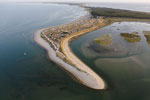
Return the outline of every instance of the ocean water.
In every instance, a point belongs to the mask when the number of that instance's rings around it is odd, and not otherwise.
[[[63,24],[67,23],[78,18],[86,13],[84,9],[74,6],[65,5],[51,4],[38,4],[30,3],[32,4],[26,3],[14,3],[8,4],[0,4],[0,14],[1,12],[0,19],[0,100],[61,100],[59,99],[66,100],[70,98],[75,99],[79,97],[76,93],[72,92],[71,88],[79,87],[81,86],[74,82],[71,78],[54,63],[49,60],[44,49],[38,46],[33,40],[34,32],[38,29],[51,26]]]
[[[111,58],[102,58],[102,60],[97,58],[86,58],[82,52],[85,49],[82,44],[89,41],[94,36],[96,37],[103,33],[101,30],[98,30],[99,34],[95,35],[90,35],[94,33],[93,32],[86,35],[72,42],[71,45],[72,49],[75,53],[80,58],[101,76],[103,77],[107,84],[108,88],[107,90],[98,91],[87,88],[73,81],[68,74],[59,68],[55,63],[51,62],[48,58],[45,50],[36,44],[33,40],[34,32],[38,29],[51,26],[63,24],[67,23],[78,18],[86,13],[83,8],[75,6],[59,4],[21,3],[4,3],[0,5],[0,68],[0,100],[150,100],[149,92],[150,94],[149,76],[149,68],[148,64],[149,58],[149,53],[144,53],[140,55],[135,55],[135,57],[130,59],[126,58],[122,58],[122,60],[119,60]],[[118,24],[117,23],[113,26],[108,26],[102,30],[109,32],[116,29],[112,28]],[[136,65],[138,61],[143,61],[139,64],[142,66]],[[141,23],[138,23],[139,27],[141,27]],[[136,24],[137,23],[132,23],[131,26]],[[125,66],[130,64],[133,66]],[[136,8],[140,9],[138,5]],[[125,26],[118,26],[123,28]],[[129,64],[125,61],[131,62]],[[133,59],[137,57],[139,59]],[[81,47],[83,50],[80,51]],[[87,62],[90,60],[90,63]],[[135,30],[137,29],[135,26]],[[144,5],[141,6],[145,7]]]

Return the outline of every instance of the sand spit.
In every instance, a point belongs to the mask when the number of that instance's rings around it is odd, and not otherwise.
[[[70,61],[74,63],[72,64],[70,64],[64,61],[64,60],[57,56],[57,51],[53,50],[55,49],[51,47],[48,41],[47,41],[41,37],[41,33],[45,30],[50,29],[48,28],[44,28],[37,31],[35,33],[34,39],[39,45],[47,50],[49,58],[54,62],[60,66],[62,68],[69,73],[81,84],[93,89],[102,90],[100,89],[105,89],[105,83],[102,78],[98,75],[90,68],[85,64],[77,57],[73,54],[71,50],[70,51],[69,43],[72,39],[73,38],[84,34],[95,30],[100,28],[100,25],[102,24],[103,24],[103,20],[100,20],[100,23],[95,25],[94,25],[88,29],[82,31],[76,32],[63,39],[60,44],[62,51],[62,52],[66,57]],[[101,26],[102,27],[104,25]]]

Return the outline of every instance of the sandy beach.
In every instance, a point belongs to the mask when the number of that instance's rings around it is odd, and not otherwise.
[[[69,45],[69,41],[73,36],[74,38],[74,35],[69,38],[66,38],[63,43],[64,49],[66,54],[69,59],[74,61],[74,63],[78,66],[72,66],[68,64],[58,57],[56,56],[56,52],[50,47],[49,43],[44,40],[40,35],[43,30],[47,29],[48,28],[45,28],[41,29],[35,32],[34,39],[37,44],[39,44],[39,45],[47,50],[50,61],[51,60],[57,64],[66,71],[72,75],[70,76],[73,76],[79,83],[84,85],[90,88],[95,89],[105,89],[105,87],[106,87],[104,82],[101,77],[100,77],[86,65],[82,62],[74,55],[70,49],[68,43]],[[82,70],[77,70],[80,69]],[[69,53],[66,53],[67,52]],[[77,67],[79,68],[76,68]]]

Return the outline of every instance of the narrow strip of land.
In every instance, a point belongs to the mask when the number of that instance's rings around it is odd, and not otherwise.
[[[88,8],[91,14],[89,14],[78,19],[70,23],[62,25],[46,28],[39,30],[35,33],[34,40],[40,45],[47,50],[49,58],[57,64],[67,72],[75,79],[81,84],[93,89],[105,89],[106,86],[104,80],[96,73],[90,67],[85,64],[77,57],[73,54],[69,46],[70,41],[71,41],[80,36],[87,33],[101,28],[108,25],[112,24],[113,22],[132,21],[140,21],[145,22],[150,21],[149,13],[130,11],[122,10],[106,8]]]
[[[65,38],[61,41],[61,47],[62,51],[65,55],[76,67],[82,71],[86,72],[87,73],[91,76],[92,76],[94,80],[95,77],[95,81],[89,80],[88,84],[91,85],[95,84],[97,81],[97,89],[104,89],[105,85],[105,84],[102,78],[99,76],[91,69],[73,54],[71,50],[70,51],[69,43],[71,40],[73,38],[84,34],[97,29],[98,27],[99,29],[99,25],[102,24],[103,24],[103,19],[99,20],[98,24],[94,26],[87,29],[83,30],[79,32],[77,32]]]
[[[50,59],[56,63],[62,68],[66,71],[75,79],[81,84],[93,89],[105,89],[106,86],[104,80],[90,68],[85,64],[77,57],[73,54],[69,46],[69,42],[75,38],[86,33],[93,31],[102,27],[106,25],[105,24],[104,19],[100,17],[96,18],[94,18],[90,16],[85,16],[75,21],[65,25],[63,25],[47,28],[42,29],[36,32],[35,35],[34,39],[37,43],[43,47],[48,51],[48,55]]]

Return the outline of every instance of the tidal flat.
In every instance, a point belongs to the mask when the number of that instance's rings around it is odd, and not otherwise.
[[[89,58],[100,57],[108,58],[111,57],[123,57],[130,56],[142,53],[148,50],[149,46],[147,40],[147,39],[143,34],[143,30],[150,30],[149,27],[150,24],[145,22],[141,23],[143,22],[116,22],[111,25],[107,26],[103,28],[90,33],[86,35],[81,37],[81,38],[85,38],[82,40],[86,42],[80,44],[81,46],[81,50],[85,56]],[[95,39],[97,39],[97,37],[103,36],[109,33],[112,37],[112,44],[108,46],[100,45],[102,44],[95,43]],[[103,42],[105,42],[106,39],[105,38]],[[80,38],[79,41],[81,41]],[[117,29],[119,28],[120,30]],[[85,48],[87,49],[82,49]]]
[[[150,46],[147,41],[147,39],[143,34],[143,31],[148,31],[144,33],[145,34],[149,33],[150,29],[150,23],[148,22],[129,22],[123,21],[125,22],[116,22],[110,25],[98,30],[92,32],[80,37],[80,38],[75,41],[72,41],[70,45],[72,49],[72,50],[82,61],[91,66],[93,70],[99,74],[104,78],[108,85],[109,93],[115,92],[114,96],[116,94],[117,94],[119,98],[124,100],[128,99],[131,100],[131,98],[135,98],[139,100],[137,94],[141,94],[140,97],[144,98],[146,94],[147,99],[148,97],[150,90],[145,88],[150,88],[150,85],[148,85],[150,82],[149,80],[150,76],[149,72],[150,70],[149,66],[150,64],[149,60],[150,58],[149,53],[150,55]],[[112,45],[106,46],[100,45],[96,43],[92,42],[95,41],[93,40],[99,37],[104,35],[105,34],[111,34],[112,36]],[[121,33],[126,33],[131,34],[137,32],[141,40],[137,42],[129,42],[124,39],[120,34]],[[110,100],[112,99],[107,99]],[[146,99],[141,99],[144,100]]]

